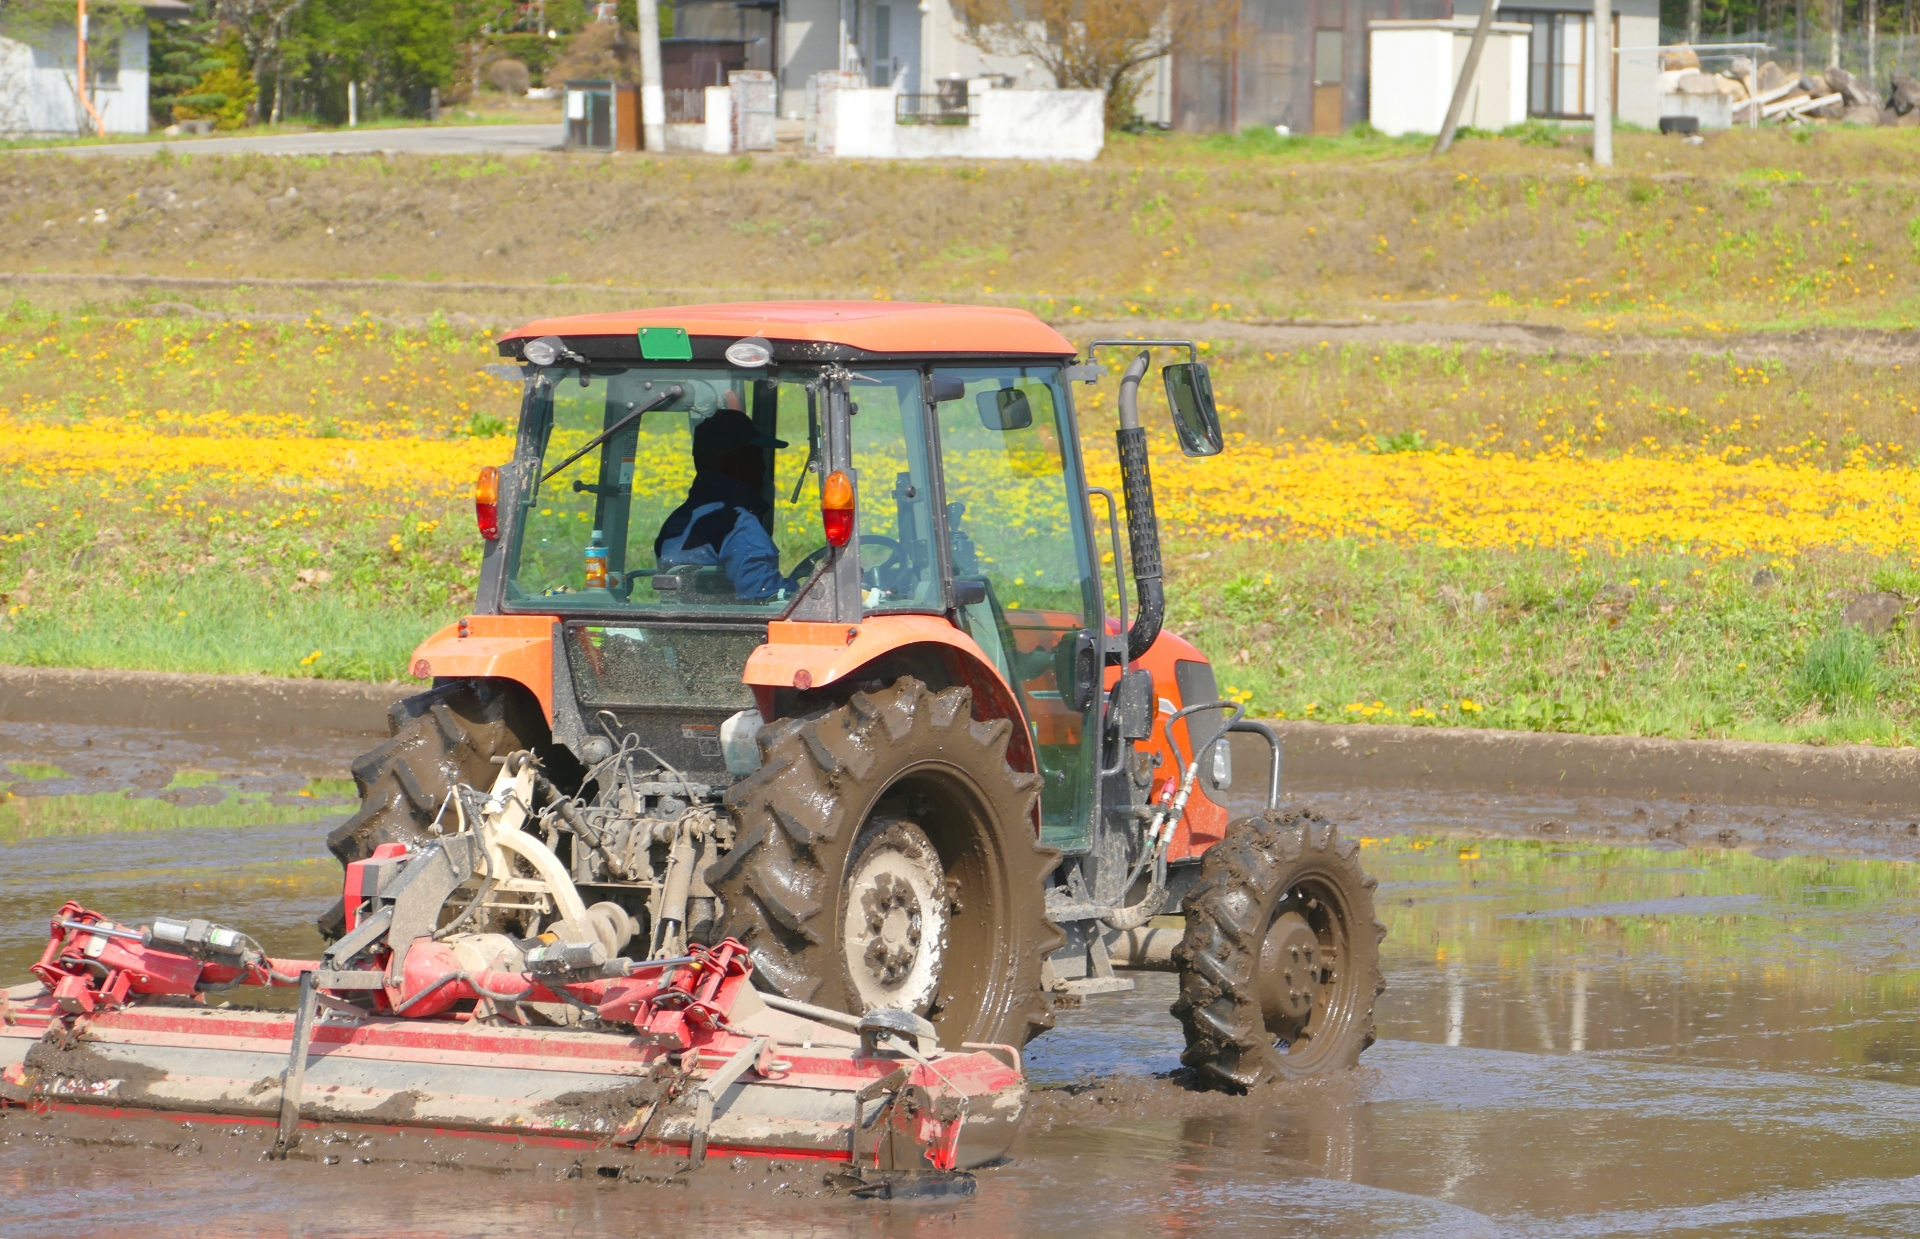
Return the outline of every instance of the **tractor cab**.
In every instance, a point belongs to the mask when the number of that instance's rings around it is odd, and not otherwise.
[[[701,361],[685,333],[635,330],[642,357],[608,361],[591,337],[548,335],[520,342],[527,396],[509,508],[498,520],[500,609],[560,616],[571,638],[565,651],[574,685],[589,708],[611,710],[679,765],[726,783],[719,727],[727,713],[755,705],[738,672],[772,620],[857,624],[897,614],[942,617],[967,636],[1016,699],[1043,775],[1045,837],[1068,844],[1085,835],[1095,757],[1083,740],[1096,727],[1093,659],[1074,663],[1075,648],[1091,649],[1103,615],[1084,474],[1074,427],[1066,356],[896,357],[825,363],[763,336]],[[685,709],[704,705],[714,716],[686,730]],[[656,727],[641,720],[660,709],[674,712]]]

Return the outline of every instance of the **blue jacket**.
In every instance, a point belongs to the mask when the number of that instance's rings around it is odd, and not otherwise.
[[[664,570],[683,565],[722,566],[739,600],[764,601],[783,589],[795,588],[794,582],[780,573],[778,550],[760,520],[772,507],[760,492],[735,479],[721,474],[697,473],[686,500],[664,520],[654,545],[657,568]]]

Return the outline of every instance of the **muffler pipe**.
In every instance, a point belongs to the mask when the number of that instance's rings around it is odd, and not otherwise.
[[[1120,931],[1105,932],[1104,938],[1111,964],[1116,970],[1176,971],[1173,952],[1184,936],[1184,928],[1158,927],[1141,927]]]
[[[1127,634],[1128,662],[1139,661],[1160,633],[1164,615],[1163,569],[1157,517],[1153,500],[1146,434],[1140,423],[1137,405],[1138,386],[1149,368],[1150,353],[1143,349],[1122,377],[1118,396],[1119,428],[1116,434],[1138,610]]]

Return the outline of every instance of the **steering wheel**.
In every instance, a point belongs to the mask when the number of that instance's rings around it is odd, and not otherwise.
[[[864,572],[863,579],[867,573],[877,573],[893,567],[901,560],[901,546],[897,540],[882,535],[862,533],[859,537],[859,544],[862,550],[867,543],[879,544],[889,550],[888,558],[881,564]],[[829,545],[820,547],[806,556],[794,566],[791,575],[794,579],[804,582],[833,548]]]

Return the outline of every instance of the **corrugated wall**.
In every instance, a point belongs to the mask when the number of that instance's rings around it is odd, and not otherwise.
[[[1175,128],[1190,131],[1234,131],[1253,126],[1287,125],[1295,134],[1311,133],[1314,127],[1316,83],[1320,83],[1323,128],[1336,106],[1341,128],[1365,120],[1367,105],[1367,21],[1380,18],[1438,18],[1452,15],[1452,0],[1242,0],[1239,24],[1226,55],[1212,57],[1184,54],[1175,57],[1172,118]],[[1337,85],[1326,76],[1336,62],[1340,68]]]

